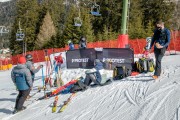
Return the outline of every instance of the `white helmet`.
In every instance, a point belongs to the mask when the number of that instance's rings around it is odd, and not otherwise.
[[[152,39],[152,37],[147,37],[146,40],[148,42],[150,42]]]
[[[68,40],[68,44],[72,43],[71,42],[71,40]]]

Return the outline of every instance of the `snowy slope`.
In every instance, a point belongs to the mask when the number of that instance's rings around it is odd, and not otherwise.
[[[0,2],[7,2],[12,0],[0,0]]]
[[[180,120],[180,68],[180,55],[172,55],[170,56],[165,56],[163,59],[163,71],[161,77],[157,83],[149,77],[153,73],[141,74],[135,77],[129,77],[124,79],[120,81],[115,81],[109,85],[98,87],[93,87],[83,92],[78,92],[76,96],[72,100],[66,110],[62,113],[52,113],[51,108],[54,98],[52,98],[32,103],[33,99],[35,99],[43,95],[43,91],[24,103],[29,106],[26,110],[19,113],[15,115],[11,115],[15,102],[15,100],[17,93],[10,78],[10,71],[0,72],[0,82],[1,80],[0,89],[1,93],[0,100],[0,119],[5,120],[9,119],[10,120],[70,120]],[[62,79],[66,82],[78,76],[84,76],[84,69],[72,69],[70,70],[62,70]],[[58,106],[62,105],[63,101],[67,99],[71,94],[60,94],[59,97]],[[41,78],[40,80],[35,81],[33,90],[32,92],[36,91],[36,86],[42,85]],[[41,76],[41,70],[36,76]],[[109,76],[112,76],[112,71],[109,71]]]

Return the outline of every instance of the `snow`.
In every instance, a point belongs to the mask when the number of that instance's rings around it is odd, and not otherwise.
[[[34,97],[26,101],[27,109],[12,116],[12,112],[15,104],[15,100],[18,93],[15,88],[11,80],[10,75],[10,71],[0,71],[0,89],[1,93],[0,100],[0,119],[5,120],[66,120],[180,120],[180,61],[180,55],[170,55],[164,57],[162,61],[162,74],[158,81],[152,80],[149,76],[154,73],[144,73],[137,76],[131,76],[126,78],[122,80],[113,81],[110,85],[91,87],[85,91],[77,93],[75,97],[71,98],[73,99],[63,113],[52,113],[52,104],[54,100],[54,97],[45,100],[37,101],[33,101],[37,98],[43,96],[44,92],[37,93]],[[84,69],[62,69],[62,78],[65,83],[80,76],[85,76]],[[39,71],[35,77],[41,79],[36,80],[31,94],[37,90],[37,86],[42,86],[41,73],[43,71]],[[60,94],[59,97],[58,106],[62,105],[63,103],[71,94]],[[108,76],[111,77],[112,75],[112,71],[107,71],[109,72]],[[38,63],[37,65],[42,63]],[[45,73],[45,67],[44,70]]]
[[[7,2],[12,0],[0,0],[0,2]]]

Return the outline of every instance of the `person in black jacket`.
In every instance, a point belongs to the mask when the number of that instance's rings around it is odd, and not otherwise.
[[[153,77],[155,79],[156,79],[160,76],[161,72],[161,62],[167,48],[170,42],[170,31],[166,28],[164,26],[164,22],[162,20],[158,20],[156,23],[156,27],[157,27],[154,32],[154,34],[152,38],[150,47],[151,49],[154,44],[154,51],[156,62],[155,71]]]
[[[18,62],[17,66],[13,68],[11,72],[11,76],[12,80],[16,87],[19,92],[18,97],[17,95],[15,106],[15,110],[13,112],[14,114],[20,111],[25,109],[26,107],[23,106],[24,103],[27,97],[28,96],[33,85],[33,83],[30,71],[27,67],[26,64],[26,58],[24,57],[20,57],[18,61]]]
[[[79,41],[79,49],[86,49],[87,47],[87,42],[86,38],[82,36]]]

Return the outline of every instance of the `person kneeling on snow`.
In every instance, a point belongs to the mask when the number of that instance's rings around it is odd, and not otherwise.
[[[96,59],[94,63],[95,65],[95,67],[93,68],[94,69],[88,70],[84,73],[86,73],[85,81],[84,79],[84,84],[88,86],[92,83],[90,82],[93,82],[97,85],[103,85],[109,80],[111,79],[107,79],[107,74],[106,74],[104,69],[103,64],[99,59]]]
[[[33,83],[30,70],[27,68],[26,63],[26,58],[24,57],[20,57],[18,61],[18,62],[17,66],[13,68],[11,72],[11,76],[12,80],[16,87],[19,92],[18,97],[17,95],[15,106],[15,110],[13,111],[13,115],[14,114],[20,111],[25,109],[26,107],[23,106],[24,103],[27,97],[28,96],[33,85]]]

